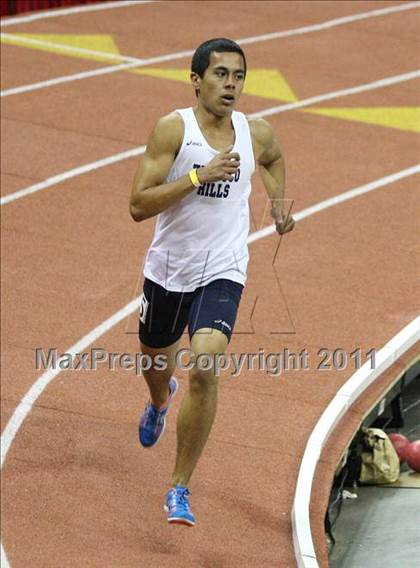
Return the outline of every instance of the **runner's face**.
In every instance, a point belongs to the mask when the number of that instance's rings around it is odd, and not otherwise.
[[[198,78],[199,83],[198,87],[200,91],[199,98],[201,103],[207,107],[210,111],[219,116],[228,115],[235,108],[243,88],[245,76],[243,57],[239,53],[231,52],[212,52],[210,56],[210,61],[203,78]]]

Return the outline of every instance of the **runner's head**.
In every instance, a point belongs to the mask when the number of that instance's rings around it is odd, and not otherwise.
[[[191,80],[200,103],[204,105],[209,111],[219,116],[223,116],[232,112],[239,98],[243,88],[246,72],[246,58],[240,46],[232,40],[221,38],[217,38],[206,41],[197,48],[192,58],[191,71]]]

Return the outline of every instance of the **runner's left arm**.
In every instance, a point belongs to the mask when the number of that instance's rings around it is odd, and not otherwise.
[[[256,157],[258,163],[260,168],[260,172],[263,183],[271,202],[271,213],[276,225],[276,229],[279,234],[283,234],[289,232],[294,228],[295,222],[290,213],[290,206],[287,206],[285,195],[285,162],[279,144],[274,135],[272,127],[263,119],[250,121],[250,125]]]

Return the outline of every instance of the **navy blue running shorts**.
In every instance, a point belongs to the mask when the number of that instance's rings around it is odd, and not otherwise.
[[[172,292],[146,278],[144,284],[139,315],[139,338],[142,343],[150,347],[166,347],[177,341],[183,333],[187,325],[190,339],[197,330],[204,328],[217,329],[224,333],[230,342],[243,289],[243,285],[227,279],[218,279],[192,292]]]

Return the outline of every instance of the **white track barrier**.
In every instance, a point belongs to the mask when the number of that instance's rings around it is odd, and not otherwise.
[[[292,512],[293,539],[296,559],[299,568],[319,568],[312,537],[310,522],[310,502],[313,479],[322,450],[340,420],[359,396],[396,361],[420,339],[420,317],[417,317],[386,344],[375,356],[375,368],[371,369],[371,361],[367,362],[351,376],[349,380],[341,387],[321,416],[310,436],[304,452],[299,471]]]

